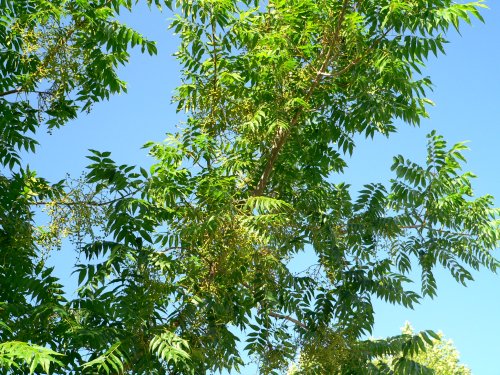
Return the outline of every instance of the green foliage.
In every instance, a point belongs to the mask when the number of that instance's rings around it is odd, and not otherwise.
[[[104,373],[108,374],[113,373],[121,373],[124,371],[123,356],[124,354],[119,350],[120,342],[113,344],[113,345],[101,355],[94,359],[82,365],[82,369],[92,368],[96,369],[100,373]]]
[[[0,122],[0,274],[0,321],[6,325],[0,330],[1,366],[13,367],[24,373],[58,371],[71,364],[76,369],[83,360],[80,352],[85,348],[85,341],[79,341],[76,318],[85,313],[73,311],[63,295],[62,286],[43,263],[49,249],[59,247],[61,238],[70,235],[79,247],[84,240],[95,239],[93,228],[103,216],[92,195],[81,185],[63,181],[52,185],[24,166],[20,156],[22,152],[35,152],[37,144],[35,133],[43,126],[51,132],[77,116],[79,110],[89,110],[93,103],[108,98],[110,94],[126,90],[125,83],[116,76],[117,67],[127,62],[129,48],[137,45],[151,54],[156,52],[154,43],[146,40],[141,35],[116,21],[119,9],[131,8],[131,1],[89,1],[1,0],[0,5]],[[52,220],[48,226],[34,224],[36,207],[44,207]],[[64,352],[64,356],[56,357],[57,352]]]
[[[168,331],[167,331],[151,339],[150,348],[151,352],[154,353],[169,365],[173,366],[173,368],[189,367],[190,356],[188,351],[189,347],[188,343],[173,333]]]
[[[133,30],[117,22],[114,18],[120,8],[131,8],[131,2],[119,0],[107,1],[87,1],[1,0],[2,15],[0,22],[0,64],[2,68],[0,87],[0,164],[12,168],[21,163],[19,150],[35,151],[37,142],[33,137],[39,127],[45,124],[49,130],[59,127],[77,116],[78,110],[88,110],[95,102],[108,98],[110,94],[126,90],[125,83],[116,76],[116,68],[129,60],[128,47],[137,45],[151,54],[156,53],[155,45]]]
[[[43,372],[49,374],[52,362],[61,366],[62,364],[56,357],[61,355],[47,348],[36,345],[15,341],[11,341],[0,343],[0,368],[9,368],[24,372],[25,373],[33,374],[38,368],[42,368]]]
[[[368,340],[347,342],[343,336],[333,332],[323,332],[319,341],[314,341],[304,346],[300,354],[298,363],[291,366],[288,371],[289,375],[312,374],[388,374],[407,375],[420,374],[425,375],[434,373],[432,368],[428,367],[428,363],[419,360],[429,347],[436,344],[439,340],[439,336],[431,331],[424,331],[414,335],[412,331],[405,331],[402,335],[376,340]]]
[[[430,342],[427,339],[424,344],[424,349],[416,353],[412,353],[411,357],[414,362],[426,367],[430,370],[432,374],[439,375],[470,375],[471,371],[466,366],[459,363],[459,354],[450,339],[446,341],[441,333],[437,337],[433,337]],[[397,371],[399,365],[399,361],[396,357],[388,355],[380,356],[375,362],[378,367],[386,366],[392,370]],[[413,335],[413,328],[407,323],[402,329],[404,335]],[[412,374],[419,372],[411,372]]]
[[[2,288],[0,318],[10,329],[0,331],[1,342],[30,341],[61,354],[57,361],[52,356],[53,373],[79,372],[153,374],[194,374],[242,370],[246,354],[258,362],[261,374],[284,372],[300,351],[305,369],[314,373],[358,374],[384,372],[373,360],[384,355],[394,356],[391,365],[397,374],[425,373],[428,369],[414,358],[431,343],[434,333],[406,334],[378,341],[362,340],[374,325],[373,297],[410,308],[424,296],[435,296],[437,285],[432,271],[440,264],[461,284],[471,280],[470,268],[496,270],[499,262],[490,254],[499,241],[498,213],[490,196],[474,198],[471,173],[462,173],[464,144],[449,147],[435,131],[429,135],[427,160],[422,166],[400,156],[393,158],[394,179],[388,183],[369,183],[355,195],[341,174],[359,136],[391,135],[400,120],[415,126],[427,115],[425,94],[432,82],[421,73],[427,56],[443,52],[446,31],[475,16],[483,3],[457,4],[447,0],[419,1],[354,1],[292,0],[272,2],[217,0],[166,2],[176,14],[170,26],[181,40],[176,56],[182,66],[182,83],[175,94],[179,111],[186,111],[185,127],[162,143],[147,144],[155,164],[148,170],[114,163],[109,152],[91,151],[86,184],[72,191],[64,181],[52,186],[25,169],[2,178],[1,196],[1,252],[14,253],[17,261],[8,257],[0,271]],[[0,104],[14,130],[1,133],[7,146],[0,162],[12,170],[19,163],[18,148],[33,148],[27,138],[43,120],[49,128],[57,128],[93,103],[125,88],[114,70],[128,59],[127,47],[137,45],[154,54],[154,45],[114,20],[119,8],[132,6],[125,1],[45,3],[37,0],[25,7],[10,1],[3,32],[8,37],[0,52],[26,62],[0,69],[12,82],[4,90]],[[78,237],[79,260],[75,266],[79,287],[70,301],[61,294],[59,282],[44,265],[39,246],[48,244],[35,235],[33,206],[48,204],[56,224],[70,218],[68,233]],[[8,101],[10,89],[36,94],[48,81],[50,89],[42,108],[31,107],[31,101]],[[421,295],[409,287],[411,270],[421,269]],[[309,258],[314,265],[301,271],[291,265],[298,256]],[[101,225],[102,236],[93,236],[95,224]]]
[[[322,335],[322,339],[313,346],[308,345],[304,346],[300,354],[298,362],[289,367],[287,374],[291,375],[310,374],[341,374],[345,373],[368,374],[405,374],[412,375],[416,374],[449,375],[471,375],[470,370],[465,366],[460,364],[458,352],[450,340],[445,340],[441,333],[437,334],[431,331],[426,331],[414,334],[412,327],[408,323],[402,328],[403,334],[383,339],[373,339],[348,343],[343,340],[340,336],[332,333]]]

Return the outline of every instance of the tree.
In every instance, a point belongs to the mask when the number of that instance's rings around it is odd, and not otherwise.
[[[127,61],[129,47],[137,45],[151,53],[155,53],[155,45],[136,32],[117,22],[115,16],[120,8],[130,8],[131,1],[86,1],[0,0],[0,157],[0,246],[0,364],[25,372],[41,368],[48,371],[50,362],[62,364],[47,346],[58,349],[64,340],[59,329],[65,330],[64,314],[66,301],[62,294],[61,285],[44,264],[44,245],[52,243],[58,233],[44,233],[37,231],[34,221],[34,207],[49,201],[60,216],[61,208],[68,210],[65,182],[50,184],[22,163],[21,155],[23,151],[35,152],[37,144],[35,133],[41,130],[53,131],[75,117],[80,110],[89,110],[93,103],[108,98],[110,94],[125,90],[125,83],[117,78],[115,69]],[[78,210],[80,223],[92,224],[94,211],[82,206]]]
[[[436,375],[471,375],[471,370],[466,366],[459,363],[459,354],[452,341],[444,339],[444,335],[440,332],[438,341],[434,339],[432,344],[427,346],[426,350],[415,355],[414,358],[417,362],[433,370]],[[407,334],[412,335],[414,331],[408,321],[402,329],[403,334]],[[392,364],[393,358],[386,358],[382,360],[390,365]]]
[[[0,85],[1,115],[1,140],[0,163],[11,168],[20,164],[19,149],[35,151],[37,143],[29,134],[34,134],[41,125],[46,125],[49,131],[59,127],[76,117],[78,110],[88,110],[95,102],[108,98],[110,94],[125,91],[125,82],[118,79],[115,69],[128,61],[128,47],[137,45],[152,54],[157,51],[154,43],[144,39],[140,34],[116,21],[115,17],[121,7],[131,8],[131,1],[27,1],[3,0],[2,5],[2,20],[0,24],[2,77]]]
[[[346,350],[341,347],[334,345],[326,350],[313,350],[311,354],[299,355],[299,360],[297,364],[292,364],[288,370],[287,374],[292,375],[326,373],[338,373],[337,369],[343,363],[350,362],[351,366],[363,357],[363,351],[373,357],[372,362],[368,364],[364,363],[358,373],[376,373],[391,374],[400,372],[414,374],[427,373],[437,375],[471,375],[470,369],[466,366],[459,363],[459,354],[451,340],[445,340],[442,333],[429,337],[424,335],[416,336],[413,329],[408,322],[402,328],[402,335],[380,340],[369,340],[357,343],[357,345]],[[417,351],[413,351],[412,345],[401,344],[421,338],[420,344],[425,347]],[[403,368],[410,362],[413,367],[408,371]],[[325,368],[325,363],[329,363],[330,368]]]
[[[472,279],[469,268],[496,269],[498,262],[490,253],[499,240],[498,215],[491,196],[473,198],[471,173],[462,173],[464,143],[450,147],[436,132],[429,133],[427,162],[421,166],[399,155],[393,159],[394,179],[387,184],[369,183],[353,198],[347,182],[341,182],[346,156],[355,151],[355,136],[391,135],[399,119],[415,127],[427,113],[425,92],[432,82],[420,72],[428,55],[443,52],[446,30],[478,16],[481,3],[456,4],[448,0],[418,1],[351,1],[296,0],[271,2],[219,0],[199,0],[165,4],[178,12],[171,25],[182,41],[177,56],[182,65],[183,82],[176,95],[179,110],[188,113],[184,129],[164,142],[147,144],[156,164],[149,170],[114,163],[109,152],[92,151],[86,182],[90,188],[89,199],[74,199],[60,184],[56,189],[44,183],[32,194],[21,193],[28,232],[32,229],[31,207],[47,202],[66,207],[105,207],[105,223],[101,240],[87,239],[81,248],[82,262],[75,267],[80,283],[77,297],[69,301],[60,295],[58,282],[42,264],[34,279],[50,295],[14,291],[12,296],[25,298],[20,304],[44,301],[29,319],[29,328],[19,323],[28,317],[14,310],[20,303],[7,301],[0,317],[9,329],[2,332],[2,341],[26,340],[60,354],[55,362],[52,351],[44,363],[51,363],[52,372],[81,371],[104,373],[199,374],[220,370],[238,370],[244,365],[243,354],[255,357],[263,374],[285,371],[298,352],[315,360],[315,373],[357,373],[383,371],[372,359],[385,354],[399,354],[396,373],[427,371],[411,357],[436,335],[430,331],[373,342],[361,339],[373,326],[372,298],[376,297],[411,308],[422,297],[408,286],[410,269],[418,267],[422,270],[421,296],[435,296],[437,287],[432,270],[439,264],[461,284]],[[290,260],[303,251],[318,263],[303,274],[289,267]],[[110,18],[122,3],[106,2],[95,9]],[[25,239],[33,254],[25,259],[30,268],[37,258],[33,238]],[[13,272],[2,279],[7,283],[18,279],[18,265],[12,264]],[[122,42],[138,34],[126,31],[112,34]],[[90,86],[114,87],[91,77]],[[105,43],[91,33],[100,54]],[[81,44],[84,55],[91,46]],[[242,350],[237,343],[243,339],[246,346]]]
[[[459,354],[451,340],[445,340],[442,332],[433,338],[425,337],[419,345],[423,345],[425,349],[410,353],[410,346],[406,346],[407,354],[401,346],[401,341],[415,339],[413,328],[407,322],[402,329],[402,335],[382,340],[368,340],[361,344],[366,347],[375,347],[382,342],[386,350],[386,354],[376,354],[376,350],[369,350],[370,354],[375,357],[369,365],[364,364],[364,370],[371,370],[375,373],[391,374],[400,371],[406,371],[401,367],[411,362],[413,367],[408,373],[414,374],[423,373],[428,373],[436,375],[470,375],[471,371],[466,366],[459,363]],[[337,373],[335,369],[331,372],[324,368],[325,359],[320,359],[325,353],[314,351],[313,356],[300,354],[298,363],[290,366],[287,374],[292,375],[322,373]],[[331,365],[338,366],[338,361],[345,362],[347,357],[351,356],[355,360],[360,358],[359,348],[351,348],[347,351],[342,352],[337,349],[328,353],[328,360]],[[394,351],[388,350],[387,342],[398,343],[393,347]],[[402,361],[407,355],[408,359]]]

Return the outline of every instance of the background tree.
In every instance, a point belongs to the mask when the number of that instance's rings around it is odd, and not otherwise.
[[[369,355],[374,358],[370,364],[362,363],[357,373],[374,373],[391,374],[403,372],[414,374],[427,373],[437,375],[470,375],[471,371],[468,367],[459,363],[459,354],[452,341],[444,339],[442,332],[431,338],[425,335],[420,336],[419,345],[423,345],[425,349],[411,353],[411,345],[401,345],[402,342],[418,339],[409,323],[406,323],[402,330],[402,335],[380,340],[369,340],[357,343],[354,347],[346,348],[334,343],[330,340],[330,345],[325,346],[323,342],[319,351],[316,347],[309,353],[300,354],[298,362],[289,367],[287,374],[292,375],[326,373],[341,373],[341,366],[348,362],[352,366],[364,356]],[[411,364],[411,370],[405,370],[406,364]],[[385,351],[384,355],[379,354]],[[326,363],[329,367],[325,368]]]
[[[433,339],[433,344],[428,346],[425,351],[420,352],[413,357],[418,362],[433,370],[436,375],[471,375],[472,373],[468,367],[459,363],[459,352],[454,346],[452,341],[448,339],[445,339],[443,334],[439,332],[439,340]],[[408,334],[412,335],[414,331],[410,324],[406,323],[402,330],[403,334]],[[387,362],[392,368],[393,358],[387,358],[381,361]]]
[[[478,17],[481,3],[457,4],[447,1],[338,1],[304,0],[261,3],[257,1],[202,0],[167,4],[178,12],[171,26],[182,40],[177,56],[183,67],[183,82],[177,92],[178,109],[188,112],[184,129],[170,136],[166,142],[147,145],[156,163],[149,171],[115,163],[108,152],[93,151],[87,177],[92,199],[79,205],[106,207],[106,218],[103,239],[91,240],[81,248],[81,263],[76,265],[80,286],[76,297],[68,302],[59,294],[44,306],[45,320],[30,319],[30,338],[62,355],[52,364],[54,372],[77,371],[116,373],[203,373],[242,368],[244,354],[256,358],[262,374],[285,371],[298,352],[313,359],[320,373],[357,373],[381,371],[372,359],[385,354],[398,355],[397,373],[425,371],[412,357],[434,334],[426,332],[371,342],[362,339],[373,328],[373,296],[411,308],[422,297],[408,286],[411,268],[421,268],[423,296],[437,293],[433,269],[440,264],[461,284],[471,279],[470,268],[496,269],[497,262],[490,253],[499,239],[498,211],[492,208],[492,196],[473,198],[471,174],[461,172],[464,144],[449,147],[435,131],[428,136],[428,158],[422,166],[398,155],[393,161],[394,179],[387,184],[369,183],[354,198],[342,175],[346,156],[354,152],[356,136],[394,133],[396,119],[416,126],[427,114],[425,92],[432,82],[420,72],[428,55],[443,50],[445,31],[473,15]],[[16,304],[7,299],[5,321],[11,333],[6,340],[18,339],[23,331],[13,310]],[[306,270],[296,270],[289,264],[303,252],[316,264]],[[43,184],[48,199],[60,200],[64,193]],[[61,289],[47,271],[52,286],[43,289],[50,293]],[[26,211],[44,197],[40,194],[24,205]],[[18,277],[15,273],[4,279],[11,284]],[[333,350],[346,355],[330,356]],[[31,294],[19,290],[14,296]],[[246,348],[237,346],[242,337]]]

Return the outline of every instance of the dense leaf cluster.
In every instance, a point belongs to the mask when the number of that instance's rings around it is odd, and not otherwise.
[[[423,344],[423,349],[416,353],[407,353],[410,355],[412,362],[418,364],[421,368],[425,366],[430,373],[441,375],[471,375],[470,369],[459,363],[459,353],[454,347],[451,340],[445,340],[442,333],[438,333],[438,337],[433,337],[429,340],[425,340]],[[381,356],[376,360],[376,366],[380,367],[385,365],[388,370],[397,370],[395,366],[401,366],[401,362],[399,358],[388,353]],[[413,329],[407,322],[402,329],[404,335],[413,335]],[[415,368],[408,371],[412,374],[419,373],[419,369]]]
[[[88,110],[93,103],[108,98],[110,94],[125,91],[125,83],[116,76],[116,68],[128,61],[130,46],[138,45],[151,54],[157,52],[154,43],[146,40],[138,33],[114,20],[118,10],[123,7],[130,8],[132,4],[128,1],[76,1],[2,0],[0,7],[2,11],[0,21],[0,163],[11,168],[20,163],[19,150],[34,151],[37,143],[32,136],[41,125],[46,125],[49,130],[64,125],[67,121],[76,117],[78,110]]]

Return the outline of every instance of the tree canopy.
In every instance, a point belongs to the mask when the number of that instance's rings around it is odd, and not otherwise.
[[[448,30],[480,17],[482,2],[456,3],[449,0],[302,0],[258,1],[208,0],[149,2],[174,12],[170,29],[181,38],[176,56],[182,67],[182,81],[173,98],[187,117],[181,129],[163,141],[145,145],[155,162],[150,169],[115,163],[108,151],[92,150],[84,180],[49,183],[22,164],[21,149],[36,151],[35,133],[42,127],[53,131],[97,102],[126,89],[115,70],[127,61],[132,46],[155,55],[155,44],[119,22],[119,11],[134,8],[127,0],[2,0],[0,23],[0,162],[3,166],[0,177],[0,367],[8,372],[60,373],[202,374],[220,371],[242,371],[248,358],[255,360],[262,374],[286,372],[298,355],[309,363],[304,372],[331,374],[395,373],[400,374],[432,373],[433,367],[416,357],[439,337],[433,331],[411,332],[382,340],[366,340],[374,324],[373,298],[411,308],[426,296],[436,296],[435,267],[443,267],[462,285],[472,279],[471,269],[486,268],[495,271],[499,263],[491,254],[499,239],[498,213],[491,196],[474,197],[471,172],[463,172],[465,144],[449,145],[435,130],[428,135],[427,158],[422,165],[399,155],[393,158],[393,180],[368,184],[354,193],[342,175],[359,136],[392,135],[402,123],[418,127],[432,102],[425,96],[432,83],[423,70],[428,56],[443,53]],[[74,297],[65,296],[61,282],[45,264],[47,252],[68,234],[81,258],[74,268],[80,285]],[[292,260],[305,253],[315,264],[303,270],[292,267]],[[49,226],[40,228],[35,218],[41,206],[53,218]],[[409,287],[415,268],[421,272],[421,291]]]
[[[438,341],[436,341],[425,350],[427,351],[422,351],[415,355],[414,359],[418,362],[426,366],[434,371],[436,375],[471,375],[471,370],[466,366],[459,363],[459,354],[452,341],[448,339],[444,339],[444,335],[440,332]],[[408,321],[402,329],[403,334],[413,334],[414,331]],[[394,360],[388,356],[385,360],[390,364]]]

